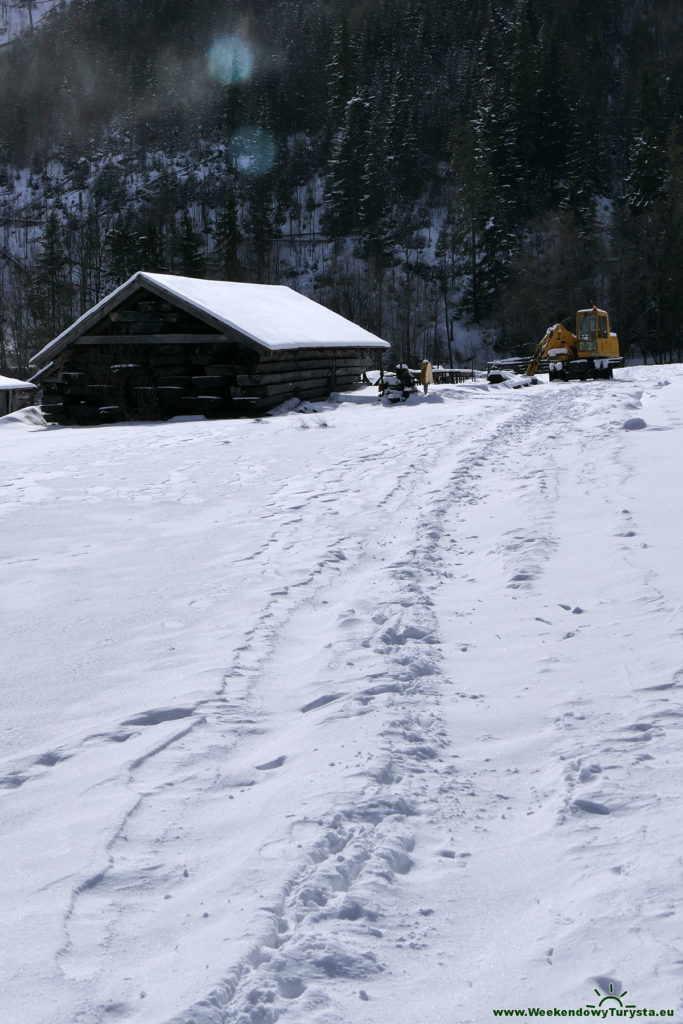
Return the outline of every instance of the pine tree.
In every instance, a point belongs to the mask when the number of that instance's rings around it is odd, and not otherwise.
[[[537,93],[538,115],[536,146],[536,180],[529,182],[536,207],[557,206],[560,184],[565,175],[570,129],[570,114],[568,100],[569,89],[565,66],[565,45],[554,34],[545,47],[540,47]]]
[[[414,127],[414,118],[416,106],[415,99],[410,93],[403,71],[399,68],[393,77],[391,98],[389,104],[387,139],[387,157],[391,179],[392,203],[408,206],[415,202],[419,194],[421,185],[419,148]]]
[[[217,261],[218,270],[221,277],[226,280],[240,280],[240,269],[238,257],[239,245],[243,238],[239,227],[237,198],[234,189],[229,189],[226,194],[222,205],[218,211],[216,217],[214,255]]]
[[[127,214],[122,214],[117,217],[106,235],[106,246],[109,275],[115,284],[121,284],[137,270],[142,268],[137,265],[137,236],[132,226],[132,218]]]
[[[32,298],[33,313],[39,326],[39,331],[42,337],[55,336],[66,326],[71,318],[71,299],[73,290],[67,266],[67,251],[63,226],[58,216],[53,210],[47,217],[38,255],[35,262]]]
[[[250,242],[252,246],[255,259],[254,270],[254,276],[257,283],[269,283],[269,259],[276,230],[274,219],[272,186],[269,176],[253,179],[249,187],[248,193],[249,201],[246,225]]]
[[[636,136],[632,144],[630,156],[630,171],[626,180],[628,205],[633,212],[643,211],[651,204],[660,198],[664,190],[667,158],[665,153],[657,143],[651,130],[644,128],[642,132]]]
[[[367,146],[370,111],[370,103],[366,93],[351,98],[346,105],[343,123],[335,139],[329,165],[329,170],[323,202],[322,226],[331,239],[338,240],[358,230],[364,170],[367,164]]]
[[[328,122],[330,135],[334,134],[340,127],[343,119],[346,106],[353,93],[354,84],[353,63],[348,19],[343,12],[336,31],[332,49],[332,57],[326,69],[328,77],[327,85],[328,93]]]
[[[104,264],[104,238],[98,208],[92,204],[84,211],[81,203],[78,218],[75,218],[74,243],[75,284],[78,288],[79,313],[82,314],[102,297]]]
[[[366,146],[367,157],[361,181],[362,186],[358,212],[360,235],[358,251],[366,261],[371,270],[376,298],[373,328],[380,336],[383,328],[383,299],[384,279],[387,269],[394,264],[393,251],[395,240],[395,213],[391,204],[392,189],[387,144],[382,105],[375,102],[374,111],[367,133]]]
[[[164,254],[164,240],[163,233],[155,216],[149,210],[140,214],[128,211],[117,217],[106,235],[105,254],[110,278],[114,284],[120,284],[137,271],[160,272],[168,271],[169,267]]]
[[[183,209],[180,220],[180,232],[178,238],[179,273],[184,276],[204,278],[206,274],[206,263],[202,248],[202,243],[200,235],[196,230],[188,209]]]

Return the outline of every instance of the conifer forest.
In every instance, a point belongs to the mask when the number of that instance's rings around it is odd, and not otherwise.
[[[683,358],[683,4],[675,0],[291,0],[61,0],[28,29],[0,46],[0,373],[27,375],[29,357],[136,270],[290,285],[392,342],[392,358],[414,364],[423,357],[452,366],[531,351],[549,325],[592,303],[608,309],[625,357],[660,362]]]

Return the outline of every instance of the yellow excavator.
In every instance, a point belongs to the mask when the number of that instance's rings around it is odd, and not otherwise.
[[[617,335],[610,331],[609,317],[606,311],[594,307],[576,311],[575,333],[570,329],[574,324],[574,318],[570,317],[564,321],[549,327],[538,345],[526,368],[526,375],[533,378],[542,360],[547,359],[550,380],[570,380],[596,378],[611,379],[613,367],[624,365],[620,355]]]

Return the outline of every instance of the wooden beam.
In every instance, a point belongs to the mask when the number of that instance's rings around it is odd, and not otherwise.
[[[180,312],[158,311],[124,310],[118,309],[109,312],[109,319],[113,322],[132,323],[136,322],[145,323],[153,322],[172,323],[177,322],[180,316]]]
[[[326,395],[330,393],[329,380],[319,378],[315,380],[294,382],[290,381],[283,381],[267,385],[261,384],[237,388],[236,393],[246,392],[246,396],[251,395],[261,398],[295,396],[301,397],[302,394]]]
[[[340,376],[339,371],[334,375],[332,369],[327,367],[304,370],[295,370],[289,373],[281,372],[272,372],[241,374],[236,375],[236,381],[238,385],[246,387],[280,383],[287,384],[294,388],[300,382],[312,380],[318,380],[329,381],[334,376]]]
[[[360,371],[362,364],[361,360],[356,358],[335,359],[323,358],[318,359],[302,357],[298,358],[293,352],[290,361],[272,361],[266,357],[262,358],[253,372],[258,374],[265,373],[276,373],[280,374],[293,373],[309,370],[317,370],[320,374],[331,373],[335,368],[338,373],[347,369]]]
[[[289,348],[269,351],[267,358],[273,362],[286,361],[293,357],[304,359],[329,360],[333,359],[340,360],[354,358],[364,360],[367,356],[367,350],[361,343],[344,346],[306,346],[298,349],[295,343]]]
[[[143,335],[83,335],[72,343],[78,346],[97,346],[106,345],[115,347],[133,345],[190,344],[225,344],[229,341],[224,335],[214,334],[145,334]]]

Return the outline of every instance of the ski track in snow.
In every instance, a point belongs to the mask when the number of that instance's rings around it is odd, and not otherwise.
[[[111,570],[110,586],[121,587],[114,560],[95,550],[101,503],[152,505],[161,546],[188,538],[188,565],[206,527],[216,568],[196,575],[202,591],[164,608],[164,576],[147,620],[155,636],[185,636],[194,613],[207,619],[183,654],[188,664],[216,638],[192,686],[172,704],[140,705],[99,728],[6,760],[0,800],[28,800],[9,827],[29,836],[25,815],[46,814],[61,790],[79,803],[74,824],[88,839],[79,867],[60,876],[35,853],[30,868],[43,887],[31,895],[46,914],[63,900],[58,943],[36,965],[54,1009],[19,1012],[27,981],[17,956],[7,996],[8,1020],[84,1024],[113,1020],[175,1024],[374,1021],[444,1020],[480,1024],[495,1006],[582,1005],[592,996],[591,978],[628,987],[641,1004],[682,1008],[678,880],[683,865],[676,779],[682,715],[680,545],[637,485],[646,458],[656,483],[656,427],[638,434],[621,429],[634,408],[657,417],[659,379],[633,369],[620,381],[525,391],[443,389],[444,403],[392,410],[340,408],[329,413],[332,429],[291,432],[296,416],[263,424],[193,424],[184,429],[136,428],[136,460],[163,477],[130,474],[131,429],[35,433],[62,449],[78,433],[69,464],[26,471],[4,516],[54,499],[95,511],[68,558],[93,557]],[[212,494],[201,473],[222,443],[231,444],[230,476]],[[49,546],[25,544],[16,577],[44,557],[53,576],[63,570],[64,551],[49,565]],[[155,650],[141,625],[123,667]],[[259,463],[249,451],[250,432],[271,431],[273,450],[258,436]],[[70,845],[64,821],[53,838],[57,855]],[[231,511],[230,498],[239,486],[254,495]],[[196,525],[172,509],[173,503],[198,509]],[[302,448],[299,466],[277,463],[293,447]],[[681,429],[671,404],[660,430]],[[355,413],[372,431],[348,429]],[[181,579],[193,579],[183,558],[176,560]],[[226,554],[215,544],[222,532],[231,536]]]

